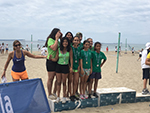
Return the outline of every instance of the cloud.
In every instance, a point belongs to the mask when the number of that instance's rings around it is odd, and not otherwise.
[[[64,33],[69,30],[73,32],[74,34],[79,31],[83,32],[85,36],[97,38],[101,36],[102,37],[108,37],[107,40],[101,40],[106,41],[115,42],[109,37],[114,36],[120,31],[130,37],[129,33],[130,34],[134,35],[135,38],[140,36],[141,38],[145,37],[145,41],[149,40],[150,18],[150,1],[144,0],[137,0],[133,1],[129,0],[124,1],[116,0],[66,0],[41,0],[43,1],[35,0],[27,1],[23,0],[21,1],[15,0],[11,1],[11,0],[5,1],[0,1],[0,16],[1,14],[0,23],[0,27],[1,33],[5,38],[9,38],[9,35],[14,36],[17,34],[17,30],[21,31],[19,36],[26,37],[22,36],[25,32],[30,34],[31,32],[37,35],[37,38],[42,37],[49,34],[50,30],[56,27],[60,28]],[[7,32],[11,29],[14,29],[8,34],[3,32]],[[137,41],[137,43],[141,43],[141,41]]]

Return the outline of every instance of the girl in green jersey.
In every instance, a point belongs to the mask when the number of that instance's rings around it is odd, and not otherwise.
[[[47,96],[51,99],[53,99],[57,98],[56,95],[56,89],[57,81],[55,81],[55,85],[54,88],[53,93],[52,95],[52,90],[53,80],[56,74],[55,70],[56,68],[57,63],[56,61],[54,62],[51,60],[49,60],[50,54],[54,59],[59,45],[59,41],[57,40],[61,39],[62,35],[61,31],[59,30],[61,29],[55,28],[51,31],[51,32],[49,36],[47,38],[45,45],[47,47],[48,53],[47,57],[46,66],[48,74],[48,78],[47,83],[48,95],[50,96]]]
[[[87,84],[87,80],[89,76],[92,72],[92,62],[91,58],[92,58],[91,54],[91,50],[89,50],[90,43],[88,42],[90,41],[85,40],[83,43],[83,50],[81,50],[81,55],[80,59],[81,57],[80,62],[81,70],[80,85],[80,97],[81,99],[85,99],[86,98],[87,100],[88,96],[86,94],[85,96],[85,91]]]
[[[93,39],[91,38],[86,39],[90,42],[90,47],[88,48],[92,51],[94,51],[93,43]]]
[[[79,37],[75,36],[73,39],[73,45],[70,47],[72,47],[73,57],[73,73],[71,73],[70,77],[73,77],[71,79],[73,82],[73,93],[71,97],[69,98],[73,101],[78,100],[77,96],[76,98],[75,96],[76,90],[77,92],[79,78],[79,74],[80,68],[79,64],[80,58],[80,48],[78,47],[79,41],[80,40]]]
[[[106,61],[107,58],[106,57],[104,53],[100,51],[101,49],[101,43],[100,42],[96,42],[94,45],[94,51],[92,51],[92,70],[93,68],[92,73],[89,78],[90,78],[90,83],[89,88],[90,86],[89,90],[90,88],[89,93],[89,99],[91,96],[91,92],[93,80],[95,80],[94,87],[94,92],[93,96],[98,97],[96,93],[98,82],[99,79],[101,79],[101,68]]]
[[[61,83],[63,83],[63,94],[62,103],[65,103],[66,101],[66,80],[68,76],[69,70],[69,57],[70,59],[70,72],[72,72],[73,63],[72,56],[72,49],[70,47],[70,42],[68,38],[64,37],[65,38],[62,38],[60,43],[60,47],[57,52],[56,55],[56,57],[52,59],[51,58],[51,57],[50,55],[50,59],[53,61],[57,61],[58,60],[56,67],[56,71],[57,87],[57,97],[58,95],[56,102],[59,102],[60,101],[60,97]]]

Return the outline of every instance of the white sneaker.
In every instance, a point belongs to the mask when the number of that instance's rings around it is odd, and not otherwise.
[[[49,95],[48,98],[52,100],[54,99],[54,96],[53,95]]]
[[[56,101],[54,102],[59,103],[60,101],[60,97],[57,97]]]
[[[53,95],[54,99],[57,99],[57,95],[54,93]]]
[[[62,103],[66,103],[66,98],[64,96],[62,99]]]

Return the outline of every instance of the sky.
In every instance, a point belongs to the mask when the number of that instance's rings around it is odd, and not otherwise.
[[[150,41],[150,0],[0,0],[0,39],[22,39],[31,40],[31,33],[33,36],[33,40],[41,39],[46,40],[47,36],[49,35],[53,28],[59,28],[64,36],[66,32],[71,31],[74,36],[77,32],[81,32],[83,35],[83,39],[89,38],[93,38],[94,42],[99,41],[102,43],[118,43],[118,37],[119,31],[121,34],[121,43],[125,43],[126,38],[128,43],[143,44]]]

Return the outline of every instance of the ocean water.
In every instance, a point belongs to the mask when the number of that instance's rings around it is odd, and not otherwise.
[[[31,43],[32,45],[32,50],[34,51],[38,51],[37,44],[39,44],[41,48],[45,45],[45,41],[41,40],[37,41],[34,41],[30,42],[32,41],[20,40],[21,43],[24,48],[25,48],[28,43],[28,45],[31,50]],[[106,48],[108,45],[109,51],[115,51],[115,46],[119,45],[116,43],[102,43],[101,51],[106,51]],[[138,51],[142,49],[143,48],[144,49],[145,48],[145,44],[132,44],[128,43],[127,46],[127,51],[130,51],[133,46],[136,52],[137,51]],[[13,49],[13,41],[15,40],[0,40],[0,44],[4,43],[5,45],[8,44],[9,50],[10,51],[14,50]],[[126,49],[125,44],[126,43],[122,43],[120,44],[121,48],[121,51],[125,51],[125,47]]]

